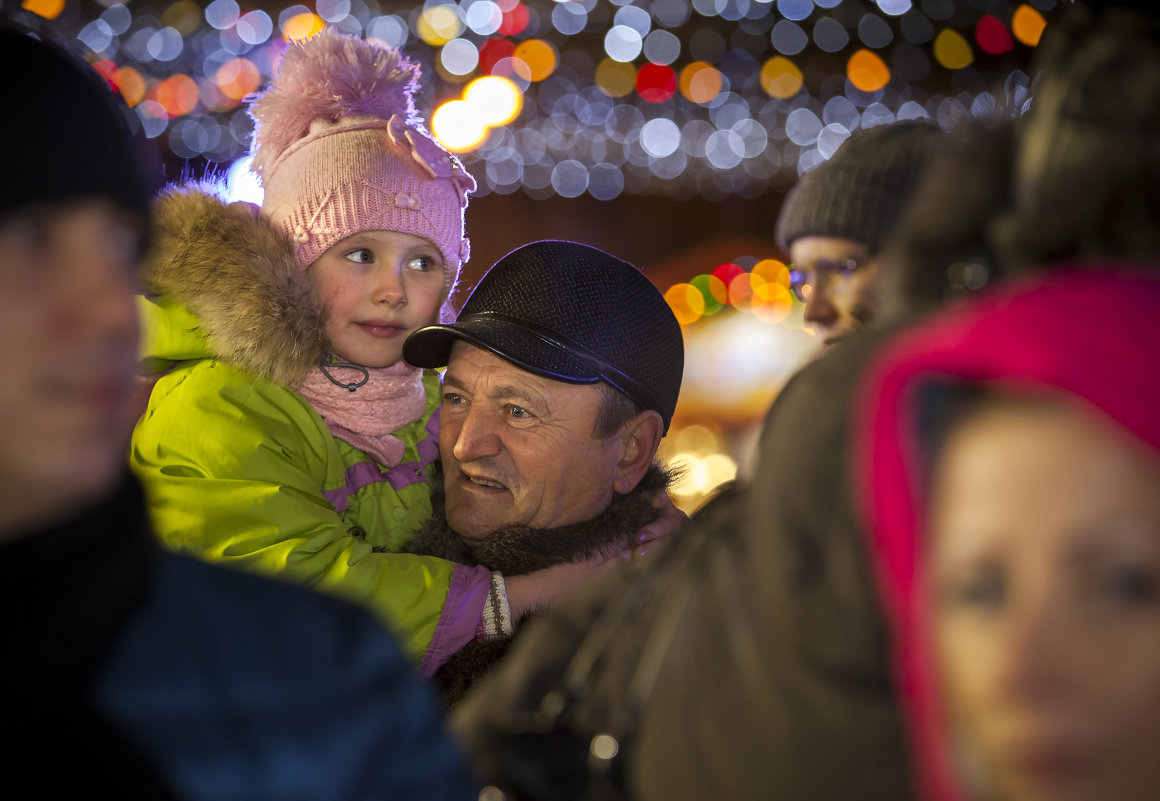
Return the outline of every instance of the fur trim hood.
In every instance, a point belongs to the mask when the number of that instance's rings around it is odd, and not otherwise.
[[[225,204],[210,184],[192,184],[167,188],[153,203],[153,242],[145,257],[144,278],[147,297],[157,302],[162,314],[177,317],[186,311],[197,320],[196,330],[185,325],[179,354],[158,349],[159,343],[146,342],[144,356],[148,359],[170,360],[190,358],[191,353],[221,360],[284,385],[294,385],[324,356],[327,347],[323,335],[324,309],[294,257],[290,241],[247,203]]]

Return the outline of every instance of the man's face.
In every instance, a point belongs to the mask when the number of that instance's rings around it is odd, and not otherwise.
[[[871,291],[877,268],[876,260],[869,258],[866,246],[853,240],[832,237],[808,236],[795,239],[790,246],[790,258],[794,271],[803,277],[805,284],[800,290],[796,290],[805,304],[804,319],[828,344],[841,335],[870,322],[873,303]]]
[[[459,340],[453,346],[444,382],[439,448],[445,472],[446,514],[449,525],[466,541],[482,540],[499,528],[518,524],[547,529],[591,519],[605,510],[613,497],[613,483],[622,447],[617,436],[604,441],[593,438],[594,421],[602,399],[595,386],[571,384],[540,377],[524,371],[488,351]]]
[[[115,484],[124,466],[127,437],[134,413],[133,392],[138,330],[134,296],[139,228],[113,207],[97,200],[58,206],[29,207],[0,220],[0,363],[5,374],[0,383],[0,533],[65,515],[85,504],[94,501]]]

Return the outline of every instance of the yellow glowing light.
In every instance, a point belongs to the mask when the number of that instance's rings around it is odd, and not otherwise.
[[[476,148],[487,137],[488,127],[481,117],[477,108],[464,100],[452,100],[439,107],[432,117],[432,128],[435,135],[446,148],[453,152],[464,152]]]
[[[696,321],[704,314],[705,306],[705,300],[701,290],[688,283],[679,283],[672,286],[665,292],[664,296],[680,325],[688,325]]]
[[[869,93],[878,91],[884,88],[890,81],[890,70],[880,56],[866,49],[860,49],[851,56],[847,64],[847,76],[852,85],[861,91]]]
[[[196,31],[201,20],[202,12],[195,3],[190,0],[179,0],[167,8],[161,16],[162,23],[175,29],[184,36],[188,36]]]
[[[497,76],[485,76],[472,81],[465,89],[463,99],[474,108],[486,126],[502,126],[513,120],[521,111],[523,99],[518,87],[508,79]]]
[[[281,26],[283,38],[288,41],[296,41],[308,39],[325,29],[326,23],[322,18],[313,13],[305,12],[289,17]]]
[[[782,262],[775,259],[765,259],[758,262],[752,269],[750,274],[751,286],[755,294],[763,291],[762,287],[771,283],[788,289],[790,284],[789,268]],[[768,294],[764,296],[768,299]]]
[[[606,94],[612,97],[622,97],[635,90],[636,68],[630,63],[622,63],[606,57],[598,65],[595,72],[595,83]]]
[[[529,77],[532,82],[538,82],[550,77],[555,70],[558,62],[556,50],[548,42],[538,39],[530,39],[516,46],[513,57],[521,60],[529,67]]]
[[[719,451],[721,447],[721,439],[719,435],[707,426],[699,424],[693,424],[670,433],[671,445],[678,450],[696,453],[707,453]]]
[[[432,46],[441,46],[458,37],[463,31],[463,25],[455,6],[447,4],[426,8],[420,16],[416,28],[417,35],[426,43]]]
[[[243,57],[238,57],[230,60],[217,69],[213,79],[224,96],[238,102],[249,94],[257,90],[261,80],[260,72],[254,63]]]
[[[179,117],[190,113],[196,108],[200,93],[195,81],[187,75],[181,74],[176,74],[160,82],[153,90],[153,97],[165,110],[170,117]]]
[[[803,76],[800,69],[790,60],[782,56],[776,56],[766,61],[762,67],[760,77],[762,88],[772,97],[780,99],[787,99],[797,94],[803,86]]]
[[[703,104],[710,102],[720,94],[723,86],[723,77],[719,71],[705,62],[695,61],[686,66],[681,72],[679,82],[680,92],[690,101]]]
[[[1022,43],[1029,46],[1037,46],[1046,25],[1045,19],[1037,9],[1027,5],[1021,5],[1014,13],[1011,25],[1012,31],[1016,38]]]
[[[65,6],[65,0],[23,0],[22,4],[22,8],[46,19],[55,19],[63,10]]]
[[[677,471],[679,478],[668,490],[675,495],[685,497],[695,496],[701,494],[705,491],[707,477],[702,461],[696,454],[685,452],[675,454],[667,460],[668,464]]]
[[[969,43],[962,35],[952,29],[944,29],[936,38],[934,44],[934,54],[937,61],[946,69],[956,70],[964,68],[973,62],[973,53]]]
[[[707,490],[711,490],[723,483],[735,479],[737,475],[738,467],[736,461],[728,455],[723,453],[713,453],[704,457],[701,461],[702,466],[705,472],[705,482]]]
[[[728,285],[728,296],[730,304],[739,309],[744,310],[748,310],[748,302],[752,293],[752,278],[751,274],[742,272],[736,275],[731,279]]]
[[[793,308],[793,298],[788,289],[773,281],[763,284],[760,290],[755,289],[751,304],[751,310],[761,321],[769,323],[779,323],[785,320]]]
[[[117,69],[113,81],[128,106],[135,107],[144,99],[146,91],[146,82],[141,73],[133,67],[124,67]]]
[[[729,298],[727,285],[721,279],[714,275],[707,275],[707,287],[710,294],[719,304],[727,304]]]

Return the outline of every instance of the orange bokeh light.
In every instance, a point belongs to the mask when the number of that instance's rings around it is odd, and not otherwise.
[[[153,99],[157,101],[171,118],[188,114],[196,108],[199,97],[199,91],[196,83],[189,76],[182,74],[177,74],[167,78],[156,85],[152,93]]]
[[[214,81],[224,96],[239,101],[249,94],[257,90],[261,81],[261,77],[257,67],[248,59],[239,57],[231,60],[220,66],[214,76]]]
[[[867,49],[860,49],[851,56],[847,64],[847,76],[851,84],[861,91],[868,93],[876,92],[886,87],[890,80],[891,74],[889,69],[881,57]]]

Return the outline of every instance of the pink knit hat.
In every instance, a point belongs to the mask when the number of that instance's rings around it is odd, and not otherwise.
[[[269,88],[252,100],[249,111],[256,124],[252,145],[253,167],[264,187],[263,214],[291,238],[298,263],[305,268],[339,240],[363,230],[391,230],[426,238],[438,248],[445,262],[445,288],[449,297],[470,249],[464,230],[464,210],[476,183],[457,158],[434,140],[415,111],[413,96],[418,87],[419,67],[397,50],[327,29],[308,40],[291,43]]]

